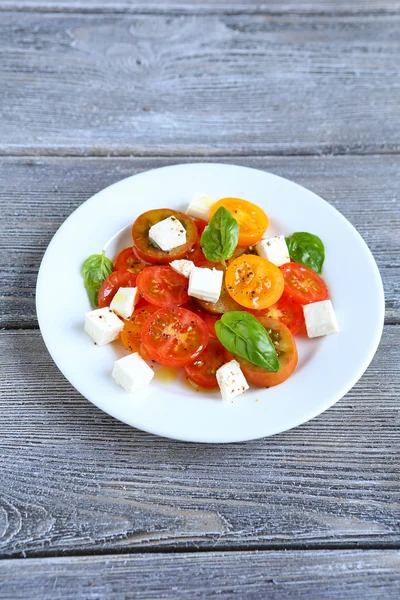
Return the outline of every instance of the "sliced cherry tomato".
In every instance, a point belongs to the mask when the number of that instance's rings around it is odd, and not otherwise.
[[[198,235],[198,236],[199,241],[204,230],[208,223],[207,222],[207,221],[199,219],[194,219],[194,222],[196,226]]]
[[[284,287],[284,280],[281,271],[272,263],[256,255],[250,255],[246,254],[239,257],[232,262],[228,267],[226,272],[225,281],[228,292],[235,301],[246,308],[257,309],[263,309],[273,305],[281,297]]]
[[[211,207],[210,214],[211,218],[215,214],[216,210],[222,206],[226,208],[231,213],[238,223],[239,227],[239,235],[238,246],[250,246],[260,241],[268,226],[268,217],[261,208],[254,204],[245,200],[237,198],[223,198],[217,202]]]
[[[193,220],[183,213],[169,209],[156,209],[145,212],[137,218],[132,227],[132,236],[135,250],[140,258],[145,261],[152,263],[166,264],[174,260],[182,258],[190,251],[197,239],[197,229]],[[149,231],[152,226],[172,215],[181,222],[186,231],[186,243],[168,252],[163,251],[155,246],[149,239]]]
[[[121,341],[126,349],[132,352],[140,352],[142,326],[151,314],[158,310],[158,307],[150,304],[145,304],[140,309],[136,308],[133,314],[129,320],[125,321],[124,327],[120,335]]]
[[[119,253],[115,262],[114,267],[114,271],[118,270],[127,269],[133,273],[137,274],[143,270],[147,265],[139,260],[133,251],[133,247],[129,247]]]
[[[293,336],[288,328],[282,323],[268,317],[259,317],[258,320],[265,328],[274,344],[277,351],[279,363],[279,370],[275,373],[269,371],[251,363],[247,360],[225,351],[226,360],[236,359],[239,363],[247,381],[259,387],[273,387],[285,381],[293,372],[297,366],[298,356],[296,345]]]
[[[137,276],[137,286],[142,297],[148,302],[160,307],[166,307],[179,306],[185,303],[188,299],[188,279],[182,275],[176,272],[170,267],[166,265],[148,267]]]
[[[113,298],[120,287],[135,287],[136,283],[137,275],[127,270],[119,270],[111,273],[103,283],[98,294],[98,304],[100,308],[109,306]]]
[[[199,266],[202,262],[206,261],[206,259],[199,243],[196,243],[190,251],[186,254],[184,258],[188,260],[190,260],[197,266]]]
[[[293,262],[290,262],[280,267],[284,280],[285,293],[296,302],[303,305],[311,303],[325,300],[329,298],[329,292],[325,283],[322,279],[316,272],[304,265]]]
[[[208,328],[209,334],[212,338],[217,338],[217,336],[215,330],[215,324],[220,318],[220,316],[204,313],[200,315]]]
[[[288,327],[293,335],[297,334],[303,325],[304,323],[304,316],[302,306],[296,303],[292,300],[284,293],[278,301],[268,308],[259,311],[250,309],[247,311],[253,313],[257,318],[261,316],[269,317],[279,321]]]
[[[181,307],[175,308],[162,308],[153,313],[144,323],[142,330],[141,338],[146,351],[152,359],[165,366],[176,367],[184,366],[192,362],[207,346],[209,335],[205,324],[197,314]]]
[[[198,385],[205,388],[211,388],[218,387],[218,383],[216,377],[216,372],[225,362],[224,349],[218,340],[210,338],[206,349],[200,353],[192,364],[185,366],[186,373],[193,382]]]

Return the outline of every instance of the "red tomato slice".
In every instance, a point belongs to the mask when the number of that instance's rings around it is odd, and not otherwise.
[[[191,251],[186,254],[184,258],[188,260],[191,260],[196,266],[200,266],[200,264],[206,260],[206,259],[199,243],[196,243],[191,250]]]
[[[120,287],[135,287],[136,283],[137,275],[127,270],[118,270],[111,273],[103,283],[98,294],[98,304],[100,308],[109,306],[113,298]]]
[[[284,293],[279,300],[270,307],[259,311],[250,309],[246,309],[257,318],[262,316],[265,317],[269,317],[279,321],[285,325],[286,325],[293,335],[297,334],[303,325],[304,323],[304,316],[302,306],[296,303],[287,296]]]
[[[199,219],[194,219],[194,222],[196,226],[198,235],[198,236],[199,241],[204,230],[208,223],[206,221]]]
[[[272,387],[278,385],[286,380],[293,372],[297,366],[298,356],[296,345],[293,337],[289,329],[282,323],[268,317],[259,317],[258,320],[264,326],[271,338],[277,351],[279,363],[279,370],[275,373],[269,371],[251,363],[247,360],[225,351],[225,356],[226,360],[232,360],[234,357],[239,363],[247,381],[259,387]]]
[[[205,388],[211,388],[218,387],[218,383],[216,377],[216,371],[225,363],[224,348],[217,339],[209,339],[207,347],[203,352],[201,352],[192,364],[185,366],[186,373],[193,382],[198,385]]]
[[[145,322],[142,329],[141,338],[145,349],[151,358],[164,366],[181,367],[190,363],[206,348],[209,336],[207,328],[201,318],[194,313],[181,307],[175,308],[162,308],[153,313]]]
[[[140,308],[136,307],[134,312],[130,319],[126,320],[123,329],[120,334],[121,341],[126,349],[132,352],[140,352],[142,326],[151,314],[158,310],[156,306],[149,304],[145,304]]]
[[[174,260],[183,258],[192,248],[197,239],[197,230],[194,221],[188,216],[183,213],[169,209],[156,209],[145,212],[137,218],[132,227],[132,235],[135,251],[142,260],[152,263],[166,264]],[[186,231],[186,243],[168,252],[163,251],[154,245],[149,238],[149,231],[152,226],[172,215],[181,222]]]
[[[204,313],[200,315],[203,319],[208,329],[209,333],[209,335],[213,338],[217,338],[217,336],[215,330],[215,324],[219,319],[220,321],[220,316],[211,315],[211,314]]]
[[[148,302],[157,306],[166,307],[180,306],[188,300],[188,279],[175,271],[166,265],[146,267],[137,277],[137,286],[142,297]]]
[[[293,262],[291,262],[279,267],[284,277],[284,291],[294,301],[302,305],[329,299],[329,292],[325,283],[322,279],[316,272],[304,265]]]
[[[133,273],[137,274],[149,265],[147,265],[140,261],[134,253],[132,247],[129,247],[120,252],[115,262],[114,266],[114,270],[128,269]]]

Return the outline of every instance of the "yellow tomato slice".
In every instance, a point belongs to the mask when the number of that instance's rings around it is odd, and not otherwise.
[[[284,289],[284,279],[280,269],[270,262],[256,255],[242,255],[236,259],[228,266],[225,277],[226,287],[229,293],[236,302],[245,307],[258,310],[268,308],[278,301],[282,294]]]
[[[260,241],[268,226],[268,218],[264,211],[256,205],[243,199],[235,198],[223,198],[214,204],[211,208],[210,213],[211,218],[221,205],[231,213],[238,223],[239,227],[239,237],[238,246],[250,246]]]

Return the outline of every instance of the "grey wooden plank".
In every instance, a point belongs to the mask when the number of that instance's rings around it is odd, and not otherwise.
[[[400,8],[400,3],[396,0],[299,0],[295,2],[289,0],[265,2],[257,0],[194,0],[39,0],[0,0],[0,10],[18,10],[80,12],[136,12],[201,13],[225,12],[231,14],[235,14],[240,12],[270,14],[359,14],[380,14],[397,12]]]
[[[196,16],[87,14],[4,12],[0,21],[0,52],[2,57],[0,115],[2,126],[0,154],[103,155],[217,155],[399,152],[400,147],[400,89],[399,85],[400,43],[400,15],[346,16],[328,16],[200,15]]]
[[[102,599],[112,600],[191,599],[227,599],[236,598],[282,600],[312,600],[326,598],[330,600],[358,600],[363,597],[379,600],[397,599],[400,573],[400,551],[356,551],[257,552],[176,554],[133,555],[93,557],[18,560],[8,560],[0,563],[0,600],[24,600],[34,598],[57,600]]]
[[[0,191],[2,219],[0,223],[0,296],[1,300],[0,327],[37,327],[34,301],[36,277],[42,256],[52,236],[67,216],[87,198],[109,184],[140,171],[177,162],[187,162],[187,159],[83,159],[76,158],[42,159],[4,158],[0,161]],[[382,275],[386,294],[387,322],[400,322],[400,270],[399,183],[400,156],[370,156],[366,157],[280,157],[221,159],[230,162],[268,170],[296,181],[319,194],[341,211],[359,231],[370,247],[376,259]]]
[[[385,326],[384,336],[376,357],[358,384],[333,408],[299,428],[264,440],[230,445],[206,445],[182,443],[154,437],[120,423],[101,412],[75,392],[53,364],[38,333],[30,331],[0,333],[0,360],[2,375],[0,394],[0,554],[4,557],[49,555],[93,551],[109,552],[132,550],[254,548],[305,548],[400,547],[400,416],[398,400],[400,391],[400,326]]]

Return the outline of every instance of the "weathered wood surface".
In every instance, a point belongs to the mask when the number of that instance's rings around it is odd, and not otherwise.
[[[216,599],[220,600],[235,598],[281,600],[293,599],[312,600],[326,598],[330,600],[358,600],[364,597],[373,600],[397,600],[400,574],[400,552],[387,550],[382,552],[370,551],[243,552],[227,553],[220,552],[189,554],[174,554],[132,555],[2,561],[0,565],[0,600],[24,600],[37,597],[43,600],[74,600],[78,598],[115,600]]]
[[[81,397],[60,374],[48,354],[38,332],[28,331],[0,333],[2,384],[0,394],[0,554],[4,557],[53,555],[62,553],[157,549],[279,548],[398,547],[400,530],[400,416],[398,400],[400,391],[400,326],[386,326],[382,343],[374,360],[360,381],[344,399],[318,418],[292,431],[259,441],[230,445],[194,445],[157,438],[126,426],[104,414]]]
[[[95,192],[120,179],[143,170],[185,161],[185,159],[118,159],[42,158],[38,159],[4,158],[0,161],[0,197],[2,201],[0,228],[0,292],[1,296],[0,327],[37,327],[34,299],[36,276],[43,253],[56,230],[70,213]],[[386,294],[387,322],[400,322],[400,225],[399,220],[400,156],[369,156],[362,157],[281,157],[226,159],[231,162],[268,170],[298,182],[319,194],[341,211],[359,231],[371,248],[382,274]]]
[[[114,155],[209,155],[344,153],[396,152],[400,150],[400,14],[360,16],[324,16],[206,15],[156,15],[2,12],[0,22],[0,53],[2,57],[0,113],[1,124],[0,154]]]
[[[140,12],[173,13],[177,12],[202,13],[225,12],[231,14],[241,13],[254,14],[254,13],[279,15],[288,14],[308,14],[315,15],[326,14],[330,15],[345,14],[365,15],[370,14],[391,14],[400,11],[400,2],[396,0],[301,0],[294,1],[286,0],[280,2],[275,1],[245,0],[120,0],[0,0],[0,10],[17,10],[79,12]]]

